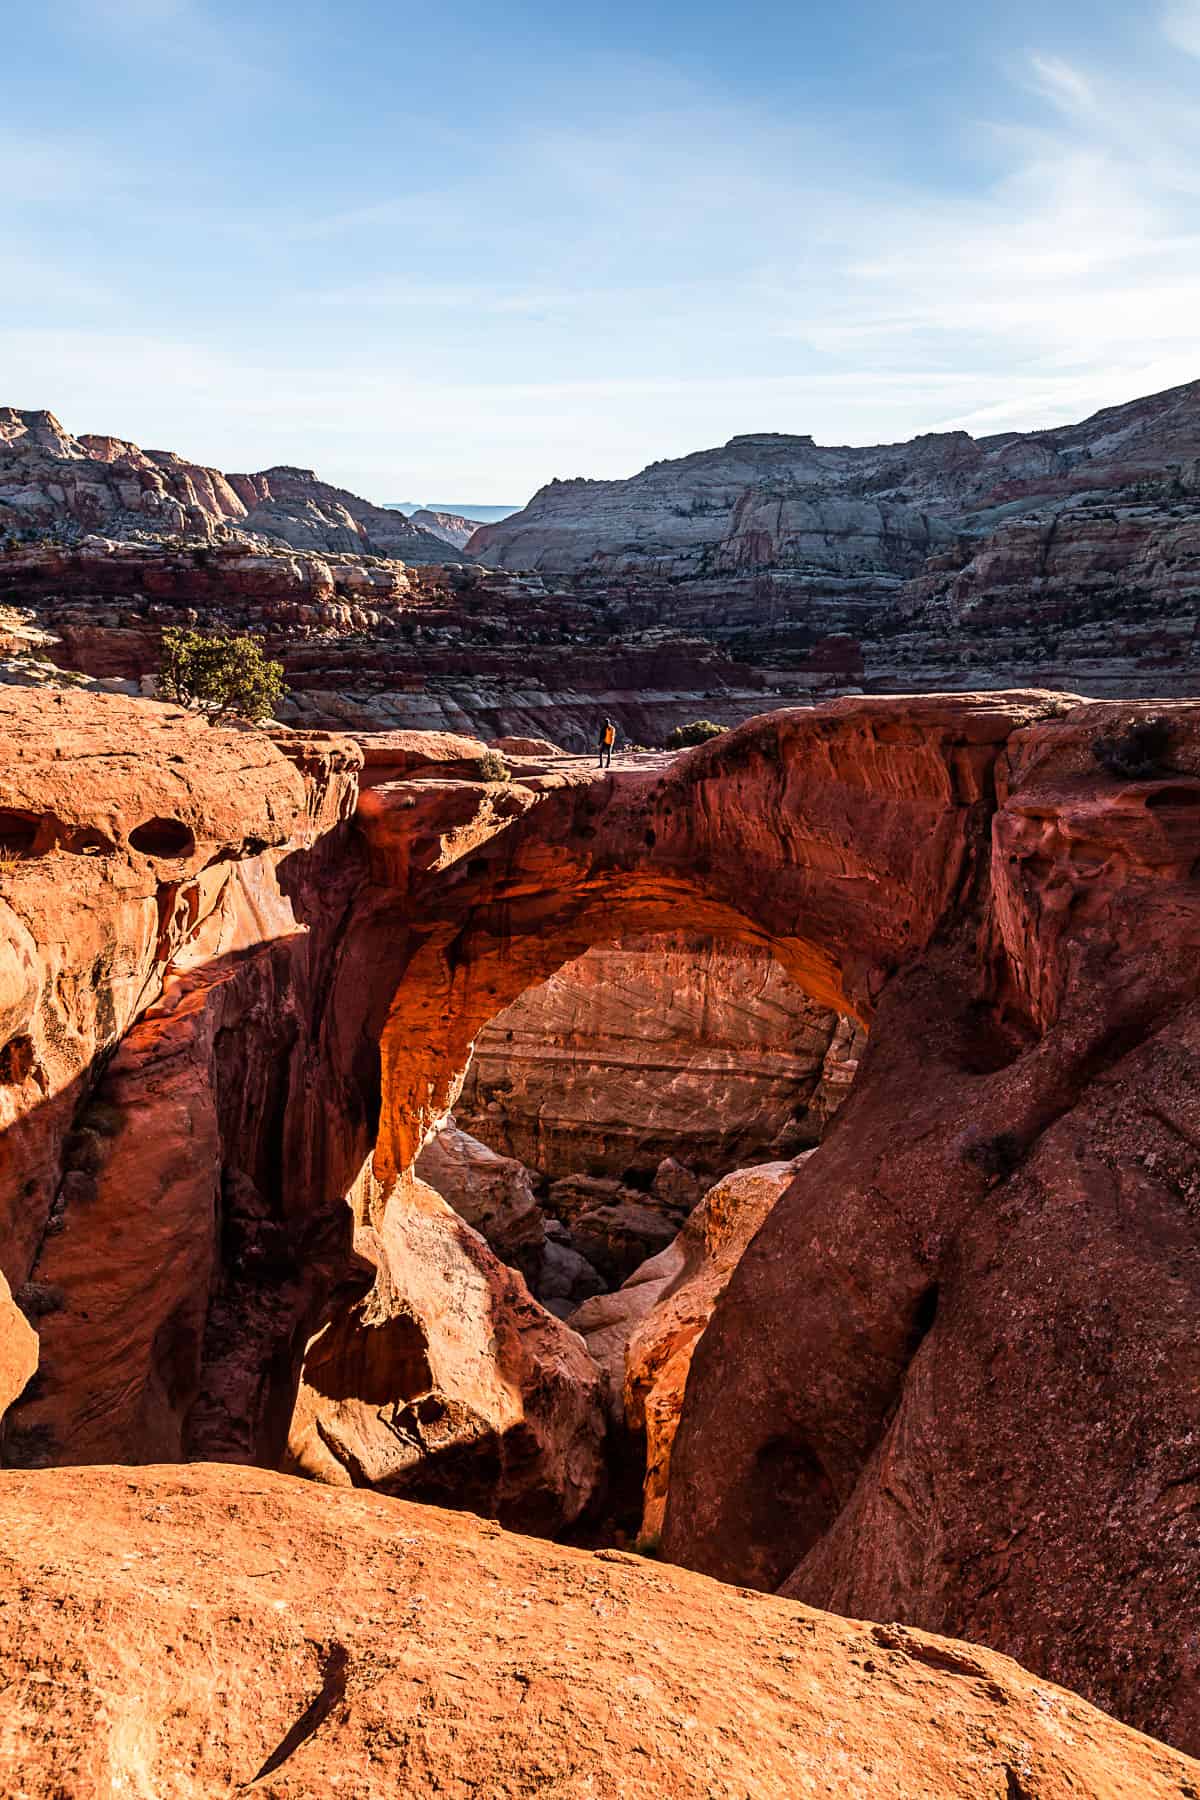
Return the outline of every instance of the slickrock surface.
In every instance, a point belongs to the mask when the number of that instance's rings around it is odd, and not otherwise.
[[[316,1388],[323,1340],[368,1431],[373,1457],[415,1389],[396,1345],[444,1343],[442,1237],[405,1293],[409,1234],[468,1233],[446,1209],[408,1205],[410,1164],[451,1113],[479,1029],[530,986],[613,935],[682,931],[765,944],[818,1002],[872,1027],[851,1096],[741,1258],[695,1349],[673,1448],[663,1544],[668,1556],[747,1584],[988,1642],[1163,1738],[1200,1748],[1200,1677],[1191,1623],[1200,1570],[1195,1484],[1200,1060],[1200,705],[1104,706],[1047,693],[850,700],[772,714],[678,757],[511,759],[510,780],[479,781],[480,760],[393,742],[350,822],[360,752],[324,734],[200,733],[134,701],[10,689],[2,704],[23,754],[3,764],[11,849],[4,868],[2,1270],[39,1337],[40,1370],[4,1419],[10,1465],[215,1456],[278,1464],[299,1383]],[[571,1429],[539,1437],[538,1418],[578,1420],[586,1459],[593,1418],[571,1382],[547,1401],[535,1370],[554,1333],[516,1287],[495,1322],[494,1396],[514,1369],[537,1448],[524,1489],[504,1475],[506,1517],[530,1500],[540,1529],[558,1529],[574,1504]],[[469,1399],[460,1439],[433,1444],[429,1475],[481,1442]],[[381,1329],[396,1390],[372,1399]]]
[[[680,1235],[686,1264],[649,1312],[633,1325],[624,1360],[624,1415],[630,1428],[646,1435],[646,1467],[642,1537],[657,1541],[661,1533],[669,1485],[671,1450],[680,1417],[693,1352],[740,1258],[796,1172],[796,1162],[775,1162],[731,1173],[708,1192]]]
[[[790,1156],[819,1136],[819,1123],[806,1104],[816,1093],[836,1028],[836,1015],[814,1004],[764,948],[673,934],[597,946],[525,994],[483,1029],[456,1113],[462,1125],[496,1149],[552,1176],[651,1174],[666,1156],[714,1176],[750,1162]]]
[[[595,1373],[579,1345],[439,1200],[406,1198],[399,1216],[371,1186],[370,1082],[364,1088],[354,1027],[373,997],[358,968],[340,993],[329,981],[346,915],[368,885],[364,853],[346,829],[363,755],[349,741],[282,734],[287,756],[265,731],[215,729],[180,709],[113,698],[3,691],[0,829],[9,857],[0,874],[0,1018],[0,1265],[37,1332],[41,1366],[29,1387],[31,1331],[14,1307],[0,1307],[6,1459],[19,1464],[133,1462],[205,1453],[273,1462],[283,1455],[294,1407],[308,1464],[327,1481],[368,1466],[380,1483],[422,1489],[425,1463],[438,1464],[433,1487],[546,1530],[576,1516],[599,1479],[602,1426]],[[463,742],[420,738],[386,745],[387,769],[454,766]],[[363,1320],[366,1335],[349,1389],[341,1340]],[[299,1357],[316,1332],[311,1374],[296,1402]],[[327,1322],[331,1293],[345,1313],[341,1337]],[[482,746],[468,744],[467,770],[477,772]],[[489,792],[464,782],[449,797]]]
[[[1200,1765],[1140,1736],[993,1653],[893,1626],[854,1624],[615,1552],[590,1555],[509,1536],[493,1524],[360,1493],[334,1493],[257,1470],[193,1467],[48,1472],[0,1477],[0,1651],[6,1678],[0,1785],[13,1800],[118,1792],[138,1800],[206,1800],[243,1791],[316,1800],[439,1793],[449,1800],[556,1795],[565,1800],[771,1800],[781,1795],[922,1800],[1195,1800]]]

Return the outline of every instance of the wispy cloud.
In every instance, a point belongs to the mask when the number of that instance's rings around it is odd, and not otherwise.
[[[1164,13],[1162,23],[1166,35],[1175,46],[1194,56],[1200,57],[1200,4],[1195,0],[1177,0]]]
[[[54,332],[31,304],[0,336],[0,398],[53,406],[71,426],[149,439],[230,468],[297,460],[382,499],[435,488],[508,501],[554,474],[626,475],[645,462],[752,429],[811,431],[827,441],[874,441],[952,425],[985,431],[1057,422],[1200,374],[1200,115],[1190,50],[1200,54],[1200,0],[1163,12],[1140,69],[1030,43],[989,90],[986,113],[947,125],[943,162],[900,174],[871,137],[818,118],[771,117],[653,70],[610,83],[602,105],[530,114],[504,129],[481,167],[452,129],[423,168],[364,168],[359,185],[218,192],[178,183],[138,189],[137,236],[170,259],[202,226],[222,253],[210,270],[198,256],[192,305],[151,303],[113,257],[95,273],[91,318]],[[26,149],[25,179],[51,196],[86,182],[78,147],[50,139]],[[44,245],[11,232],[0,257],[25,255],[48,293],[68,297],[74,259],[48,260]],[[98,314],[122,293],[129,318],[114,332]],[[146,0],[87,0],[120,9],[131,31]],[[184,26],[202,15],[175,0]]]

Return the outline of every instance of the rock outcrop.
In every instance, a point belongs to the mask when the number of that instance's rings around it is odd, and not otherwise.
[[[538,492],[523,511],[476,532],[467,553],[504,568],[694,578],[751,566],[835,577],[913,577],[926,557],[954,537],[959,525],[1006,503],[1045,503],[1166,473],[1178,480],[1200,453],[1200,381],[1099,413],[1079,425],[974,440],[964,431],[928,434],[902,444],[858,448],[817,446],[809,436],[754,434],[735,437],[722,447],[652,464],[626,481],[556,480]]]
[[[785,1158],[817,1140],[821,1124],[813,1109],[837,1025],[836,1015],[814,1004],[762,947],[673,934],[598,945],[521,997],[482,1030],[456,1111],[461,1124],[494,1148],[549,1175],[648,1179],[667,1156],[710,1178],[753,1161]]]
[[[602,1481],[604,1425],[598,1376],[576,1335],[532,1300],[521,1277],[503,1264],[426,1183],[409,1178],[372,1231],[361,1235],[356,1248],[377,1270],[371,1291],[347,1311],[336,1301],[307,1346],[290,1431],[286,1466],[316,1479],[459,1506],[529,1529],[551,1531],[576,1520]]]
[[[730,725],[773,706],[844,692],[972,691],[1034,685],[1105,696],[1188,696],[1199,680],[1200,384],[1194,383],[1102,412],[1076,426],[974,439],[961,432],[931,434],[891,447],[822,447],[805,437],[750,433],[716,449],[653,465],[627,482],[552,482],[520,513],[483,527],[460,549],[466,522],[435,513],[436,533],[288,466],[231,477],[109,438],[70,438],[50,415],[0,411],[0,600],[31,607],[61,641],[55,658],[76,672],[136,682],[156,667],[159,630],[180,612],[264,633],[288,667],[287,723],[323,729],[431,728],[550,740],[583,751],[608,713],[631,743],[660,744],[674,728],[705,716]]]
[[[1200,1767],[988,1651],[894,1626],[853,1624],[614,1552],[591,1555],[510,1537],[495,1524],[355,1492],[330,1493],[266,1472],[196,1465],[185,1468],[40,1472],[0,1478],[0,1649],[6,1680],[0,1783],[8,1794],[127,1793],[159,1800],[207,1800],[247,1790],[319,1800],[350,1794],[369,1800],[406,1794],[653,1800],[816,1793],[895,1800],[1023,1796],[1028,1800],[1182,1800],[1198,1791]]]
[[[470,519],[457,514],[435,511],[423,508],[408,515],[410,524],[445,541],[456,549],[463,550],[476,530],[480,529],[482,521],[475,519]]]
[[[1200,1745],[1200,1682],[1188,1623],[1200,1569],[1195,1499],[1197,1068],[1200,1057],[1200,706],[1100,706],[1049,693],[850,700],[770,715],[678,757],[629,758],[609,772],[569,758],[509,756],[503,780],[481,758],[392,741],[353,813],[358,748],[322,735],[218,731],[130,700],[10,690],[0,705],[19,752],[3,763],[3,1178],[0,1265],[38,1331],[41,1367],[6,1419],[9,1464],[214,1457],[280,1462],[297,1392],[321,1391],[323,1345],[336,1344],[335,1402],[356,1404],[376,1446],[397,1404],[435,1391],[399,1378],[407,1316],[430,1346],[452,1323],[436,1316],[440,1247],[411,1293],[403,1285],[409,1233],[469,1233],[443,1206],[412,1206],[411,1163],[450,1114],[478,1032],[521,992],[613,935],[682,931],[764,944],[817,1002],[872,1027],[850,1097],[741,1257],[694,1350],[672,1455],[663,1547],[668,1556],[742,1583],[987,1642],[1179,1746]],[[594,1430],[569,1371],[556,1403],[521,1397],[534,1442],[524,1493],[505,1464],[505,1515],[559,1530],[580,1492],[558,1476]],[[497,1376],[554,1362],[559,1338],[518,1289],[503,1300]],[[398,1375],[382,1406],[367,1397],[381,1362]],[[463,1401],[467,1461],[485,1411]],[[457,1452],[440,1438],[428,1475]]]
[[[0,408],[0,535],[44,532],[68,538],[100,530],[116,537],[131,531],[215,541],[236,529],[237,533],[303,549],[405,556],[420,562],[446,560],[447,540],[410,524],[404,515],[319,481],[313,471],[281,466],[251,474],[224,474],[166,451],[144,451],[134,444],[106,436],[71,436],[50,412]]]
[[[465,1221],[481,1234],[505,1262],[524,1268],[529,1257],[538,1258],[545,1241],[544,1215],[536,1197],[530,1171],[516,1159],[500,1155],[450,1121],[424,1148],[415,1165],[417,1176],[437,1192]]]
[[[682,1265],[677,1276],[662,1290],[652,1310],[634,1324],[626,1349],[623,1390],[625,1420],[630,1429],[645,1436],[646,1452],[642,1537],[655,1542],[660,1539],[669,1485],[671,1449],[682,1408],[693,1353],[736,1266],[782,1192],[790,1185],[798,1163],[813,1153],[805,1151],[796,1162],[772,1163],[734,1172],[710,1190],[681,1233]]]
[[[100,697],[4,691],[0,719],[8,738],[0,808],[3,1025],[0,1265],[37,1330],[41,1365],[28,1387],[28,1326],[0,1310],[4,1365],[23,1392],[6,1417],[5,1456],[11,1464],[133,1462],[205,1454],[277,1462],[292,1431],[294,1460],[329,1480],[368,1465],[381,1484],[421,1489],[427,1466],[455,1467],[462,1493],[539,1529],[574,1518],[599,1480],[601,1426],[594,1373],[580,1347],[438,1200],[388,1209],[372,1192],[370,1109],[351,1023],[370,998],[354,972],[343,995],[330,980],[346,915],[368,884],[365,857],[347,829],[363,755],[351,742],[286,736],[287,755],[261,730],[216,730],[180,709]],[[363,1382],[350,1391],[328,1308],[333,1296],[369,1346],[351,1366]],[[419,740],[409,747],[418,767],[457,745]],[[296,1403],[297,1362],[311,1339],[310,1368]]]

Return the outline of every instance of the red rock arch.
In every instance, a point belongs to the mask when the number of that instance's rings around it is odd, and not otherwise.
[[[462,789],[461,818],[446,826],[446,787],[433,782],[422,806],[408,781],[365,793],[358,813],[371,845],[377,889],[349,970],[369,969],[374,994],[367,1028],[379,1044],[382,1117],[374,1167],[385,1186],[410,1165],[425,1136],[448,1109],[478,1029],[519,994],[598,941],[633,932],[687,929],[767,944],[797,981],[817,1000],[868,1022],[889,976],[920,952],[960,905],[977,872],[993,806],[992,772],[998,748],[1020,723],[1044,710],[1045,702],[1006,695],[1002,700],[842,701],[822,709],[774,713],[648,772],[522,775],[519,788],[479,805],[477,788]]]

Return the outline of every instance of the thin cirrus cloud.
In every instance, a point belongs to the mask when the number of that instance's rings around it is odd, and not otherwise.
[[[1055,423],[1200,374],[1200,120],[1191,55],[1200,55],[1200,5],[1176,3],[1163,12],[1136,69],[1034,46],[1014,61],[974,115],[946,125],[945,157],[901,174],[868,132],[751,113],[728,96],[643,80],[591,116],[565,107],[499,134],[481,172],[450,135],[408,186],[363,178],[349,199],[230,196],[226,232],[206,239],[192,294],[148,312],[145,270],[136,283],[117,252],[75,265],[37,240],[11,236],[0,261],[27,271],[11,293],[43,292],[81,310],[58,329],[0,307],[1,399],[53,406],[73,429],[117,432],[229,468],[299,461],[379,499],[442,488],[481,502],[519,498],[555,474],[617,475],[750,429],[811,431],[827,441],[878,441],[953,426],[982,432]],[[169,187],[162,217],[145,170],[116,161],[106,179],[122,187],[140,239],[171,259],[172,231],[191,234],[215,196],[202,171]],[[95,187],[89,148],[28,140],[22,186],[54,196]],[[112,1],[134,23],[142,0]]]
[[[1200,57],[1200,5],[1193,0],[1178,0],[1177,4],[1170,5],[1163,16],[1163,27],[1167,36],[1176,47],[1196,57]]]

